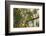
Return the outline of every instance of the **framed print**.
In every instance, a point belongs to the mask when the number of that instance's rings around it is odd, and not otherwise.
[[[45,3],[35,2],[26,2],[14,1],[6,1],[5,4],[5,29],[6,35],[10,35],[21,34],[31,34],[40,33],[44,33],[45,31]]]

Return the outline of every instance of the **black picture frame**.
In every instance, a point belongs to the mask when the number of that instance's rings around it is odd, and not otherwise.
[[[45,33],[45,3],[39,2],[28,2],[16,1],[5,1],[5,35],[15,35],[22,34],[20,35],[25,34],[36,34],[41,33]],[[30,32],[21,32],[15,33],[17,32],[13,33],[9,33],[9,23],[10,23],[9,19],[10,15],[9,17],[10,13],[9,14],[10,8],[9,10],[10,6],[9,8],[10,4],[19,4],[23,5],[21,4],[28,5],[32,5],[30,4],[37,5],[42,5],[43,6],[42,9],[43,13],[42,11],[43,15],[42,14],[43,18],[43,22],[42,20],[43,26],[42,28],[44,29],[42,31],[38,31]]]

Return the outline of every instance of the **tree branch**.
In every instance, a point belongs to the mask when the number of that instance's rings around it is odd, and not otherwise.
[[[38,19],[40,17],[35,17],[37,18],[30,19],[33,20]]]

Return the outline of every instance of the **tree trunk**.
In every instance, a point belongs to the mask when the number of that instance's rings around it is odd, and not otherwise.
[[[27,14],[24,18],[23,23],[24,25],[27,19],[28,15]]]

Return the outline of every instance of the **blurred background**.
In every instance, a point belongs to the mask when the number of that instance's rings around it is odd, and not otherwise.
[[[39,27],[39,23],[40,25],[39,20],[39,10],[41,9],[36,8],[38,9],[34,8],[14,8],[13,11],[14,12],[13,16],[14,20],[14,25],[13,23],[14,27],[15,28],[19,28],[32,27]]]

